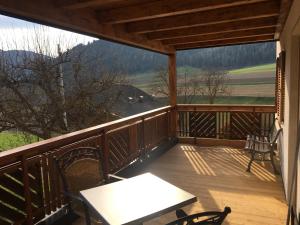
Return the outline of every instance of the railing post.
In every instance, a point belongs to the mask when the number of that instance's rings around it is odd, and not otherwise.
[[[176,67],[176,53],[174,53],[169,55],[168,56],[169,75],[169,97],[170,105],[175,108],[172,108],[171,111],[171,124],[170,122],[171,128],[171,136],[176,137],[176,129],[177,123],[176,114],[176,107],[175,109],[177,102],[177,90],[176,86],[177,86]]]
[[[129,127],[129,149],[130,153],[133,153],[134,157],[137,155],[135,154],[137,150],[137,124],[135,124]],[[131,154],[129,154],[131,155],[133,155]]]
[[[26,214],[27,214],[26,218],[26,222],[28,225],[32,225],[33,224],[33,220],[32,205],[30,190],[30,186],[28,172],[28,165],[26,160],[26,156],[24,154],[21,158],[21,163],[23,175],[22,180],[23,178],[24,190],[24,194],[26,205]]]
[[[142,149],[141,153],[142,159],[145,155],[146,150],[145,137],[145,119],[146,118],[142,117],[142,123],[141,125],[142,129],[141,127],[142,131]]]
[[[109,168],[109,148],[107,134],[105,130],[104,129],[102,136],[102,149],[103,153],[102,156],[103,156],[101,160],[104,160],[103,164],[102,162],[103,168],[103,175],[105,180],[108,180]]]

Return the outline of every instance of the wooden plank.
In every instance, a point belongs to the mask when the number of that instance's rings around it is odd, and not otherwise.
[[[22,221],[23,223],[25,215],[17,211],[10,207],[8,207],[2,203],[0,203],[0,217],[8,219],[14,222],[12,223],[15,224],[22,224],[21,221]],[[3,225],[2,220],[0,220],[0,224]],[[7,204],[9,204],[8,202]]]
[[[248,4],[263,1],[261,0],[216,0],[212,1],[210,0],[187,0],[183,1],[181,0],[162,0],[160,1],[152,1],[134,5],[126,7],[116,8],[109,10],[104,10],[98,11],[98,18],[100,23],[113,23],[111,24],[129,22],[163,17],[198,12],[227,7]]]
[[[225,32],[236,31],[248,30],[262,28],[276,27],[277,17],[275,16],[272,17],[269,17],[256,19],[252,19],[241,21],[236,21],[224,23],[210,25],[206,25],[188,28],[169,30],[163,31],[159,31],[146,34],[149,39],[162,40],[174,38],[179,37],[185,37],[197,35],[216,34]]]
[[[168,56],[168,60],[169,76],[169,98],[170,104],[172,107],[176,106],[177,100],[177,84],[176,65],[176,54],[173,54]],[[170,127],[172,136],[176,136],[176,126],[177,122],[176,118],[177,116],[175,110],[171,111],[171,119],[170,117],[171,122]]]
[[[237,38],[241,38],[254,37],[264,35],[271,35],[275,33],[275,27],[270,27],[272,28],[265,28],[249,30],[236,31],[224,32],[225,33],[212,34],[187,37],[182,37],[165,40],[162,40],[163,44],[170,45],[184,44],[188,43],[203,42],[208,41],[223,40]]]
[[[212,105],[208,104],[178,104],[177,107],[177,111],[196,111],[215,112],[220,112],[224,111],[229,112],[270,112],[275,113],[276,109],[274,105],[225,105],[220,105],[216,104]]]
[[[126,7],[132,5],[139,4],[150,0],[57,0],[56,2],[56,6],[70,10],[83,10],[86,8],[90,8],[99,10],[99,9],[103,10],[105,9],[107,10],[115,8]]]
[[[226,46],[233,45],[246,44],[262,42],[274,41],[274,35],[261,35],[263,36],[258,36],[242,38],[228,39],[224,40],[210,41],[195,43],[182,44],[174,45],[175,49],[178,50],[182,50],[198,48],[206,48],[211,47]]]
[[[19,196],[24,197],[24,194],[22,176],[17,177],[17,173],[18,175],[22,172],[18,170],[14,173],[8,174],[8,176],[0,176],[0,184],[5,188],[9,190],[10,190],[15,193]]]
[[[127,28],[128,32],[139,33],[144,33],[162,30],[167,30],[172,29],[183,28],[202,25],[209,24],[214,24],[235,21],[239,21],[249,19],[262,18],[279,15],[279,6],[278,2],[274,1],[267,1],[269,2],[256,3],[243,6],[237,6],[228,8],[206,11],[197,13],[193,13],[184,15],[172,16],[164,18],[153,19],[128,23]]]
[[[33,223],[33,217],[32,204],[30,190],[30,186],[28,172],[28,162],[25,156],[23,156],[21,160],[22,170],[22,175],[24,187],[24,193],[26,205],[26,221],[27,225],[32,225]]]
[[[245,141],[243,140],[234,140],[224,139],[206,138],[195,138],[197,139],[190,137],[178,137],[179,143],[188,144],[195,144],[195,139],[197,145],[209,147],[218,146],[225,146],[237,148],[244,148],[245,144]]]
[[[100,6],[111,4],[116,2],[120,2],[120,0],[59,0],[61,1],[57,1],[56,6],[68,9],[74,9],[72,10],[79,9],[90,7],[102,7]]]
[[[176,104],[177,90],[176,85],[177,87],[176,67],[176,54],[172,54],[168,56],[169,80],[169,92],[170,104],[171,106],[175,106]]]
[[[279,39],[280,37],[280,35],[285,25],[288,15],[290,11],[291,5],[292,7],[293,0],[281,0],[280,3],[280,12],[277,23],[277,27],[276,32],[274,36],[275,39]]]
[[[138,149],[138,141],[137,136],[138,138],[137,131],[137,124],[134,125],[130,127],[129,128],[129,147],[130,153],[131,155],[135,155]]]
[[[51,204],[50,200],[49,177],[49,167],[47,157],[48,159],[47,154],[43,154],[42,157],[42,167],[43,177],[43,181],[44,197],[46,214],[50,214],[51,212]]]
[[[103,175],[106,181],[107,179],[108,181],[108,175],[110,170],[109,163],[110,154],[109,151],[109,147],[108,138],[106,132],[103,132],[102,137],[102,142],[101,140],[102,148],[102,159]]]
[[[107,24],[102,26],[97,19],[94,11],[87,9],[74,12],[61,8],[56,7],[53,1],[48,0],[42,1],[38,0],[24,1],[13,0],[9,1],[4,0],[0,0],[0,12],[3,14],[34,22],[67,30],[80,33],[91,36],[108,40],[154,51],[166,54],[173,53],[174,49],[167,46],[164,46],[158,41],[149,40],[141,35],[132,35],[127,32],[124,27],[120,26],[116,27]]]
[[[9,204],[19,210],[23,212],[25,212],[25,201],[23,198],[19,198],[24,196],[18,196],[14,194],[12,190],[8,191],[2,188],[0,188],[0,201]]]
[[[49,195],[50,194],[51,210],[52,211],[56,211],[56,209],[60,207],[60,205],[58,201],[58,197],[59,193],[57,193],[57,188],[55,187],[59,184],[56,183],[58,182],[55,175],[56,171],[56,168],[54,160],[55,154],[56,153],[52,153],[48,155],[49,177],[50,185],[49,189],[50,189]]]

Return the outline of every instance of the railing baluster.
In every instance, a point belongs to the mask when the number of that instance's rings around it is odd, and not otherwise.
[[[47,161],[47,156],[48,155],[44,154],[42,156],[42,167],[43,177],[43,181],[44,199],[45,210],[46,214],[50,214],[51,212],[51,204],[50,200],[49,185],[49,175],[48,177],[49,171],[49,167]]]
[[[22,173],[24,189],[24,193],[26,205],[26,222],[28,225],[32,225],[33,224],[33,220],[32,203],[31,198],[30,187],[28,171],[28,162],[25,155],[24,154],[21,158]]]
[[[103,150],[102,156],[103,156],[101,160],[105,160],[104,161],[102,164],[104,168],[103,169],[103,175],[105,180],[108,180],[108,174],[110,173],[109,162],[109,149],[108,140],[107,136],[106,131],[103,131],[102,135],[102,139],[101,144],[102,142],[102,152]]]

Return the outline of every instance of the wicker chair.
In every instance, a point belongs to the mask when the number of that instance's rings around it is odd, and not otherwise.
[[[228,214],[232,212],[230,207],[225,207],[223,212],[213,211],[198,213],[190,215],[188,215],[181,209],[176,211],[176,215],[178,219],[174,221],[167,224],[165,225],[221,225],[225,219]]]
[[[79,191],[86,189],[92,188],[109,182],[104,178],[102,170],[101,150],[99,148],[89,147],[78,147],[78,148],[69,150],[60,155],[56,156],[55,160],[58,171],[61,178],[63,189],[63,193],[66,198],[68,205],[67,204],[69,214],[75,214],[84,217],[87,225],[96,224],[101,224],[100,220],[94,215],[90,215],[88,208],[81,197],[79,195]],[[120,177],[109,175],[109,177],[120,178]]]

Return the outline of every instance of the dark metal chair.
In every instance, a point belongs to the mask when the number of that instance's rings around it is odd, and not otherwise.
[[[248,135],[246,141],[245,150],[248,150],[250,152],[251,156],[249,163],[248,162],[247,172],[250,172],[253,161],[270,161],[272,165],[275,174],[279,174],[275,166],[274,159],[276,142],[278,138],[280,133],[282,132],[282,128],[281,128],[275,132],[275,123],[273,124],[268,134],[268,135],[263,136],[265,135],[257,136],[259,135]]]
[[[251,148],[253,139],[254,140],[267,141],[269,141],[270,142],[273,137],[275,126],[276,121],[277,119],[275,118],[272,123],[272,124],[268,130],[262,129],[258,132],[260,133],[252,134],[248,134],[246,140],[245,150],[249,150]]]
[[[71,149],[66,151],[62,154],[55,157],[56,166],[62,182],[63,193],[68,203],[68,213],[71,214],[81,215],[84,214],[86,223],[87,225],[91,225],[91,217],[88,208],[81,197],[79,195],[79,191],[91,188],[108,183],[108,180],[105,179],[102,168],[103,168],[103,163],[101,149],[93,147],[77,147],[79,148]],[[96,217],[92,215],[94,224],[101,223]],[[107,176],[116,179],[122,179],[124,178],[112,175]]]
[[[228,214],[232,212],[230,207],[225,207],[223,212],[213,211],[203,212],[190,215],[187,215],[182,209],[178,210],[176,210],[176,215],[178,219],[174,221],[167,224],[165,225],[221,225],[225,219]]]

